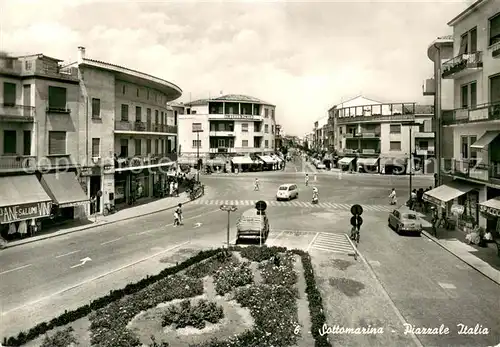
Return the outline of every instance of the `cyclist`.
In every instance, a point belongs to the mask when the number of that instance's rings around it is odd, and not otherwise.
[[[309,182],[309,176],[306,172],[305,179],[305,185],[308,186]]]
[[[352,226],[351,231],[350,239],[359,243],[359,227]]]

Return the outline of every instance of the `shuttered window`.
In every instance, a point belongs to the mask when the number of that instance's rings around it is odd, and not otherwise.
[[[12,83],[4,82],[3,85],[3,104],[7,106],[14,106],[16,103],[16,85]]]
[[[469,35],[465,34],[461,37],[461,42],[459,51],[459,55],[466,53],[467,53],[468,45],[468,36]]]
[[[151,139],[147,139],[146,148],[146,154],[151,154],[152,145],[152,141]]]
[[[122,104],[121,107],[121,120],[124,121],[128,121],[129,119],[129,106],[126,104]]]
[[[65,155],[66,153],[66,132],[60,131],[49,131],[49,155]]]
[[[100,155],[100,138],[92,138],[92,157],[99,157]]]
[[[101,118],[100,111],[100,99],[96,98],[92,98],[92,118],[95,119],[99,119]]]
[[[62,110],[66,110],[67,97],[67,93],[66,88],[51,86],[49,86],[49,109]]]
[[[142,115],[141,108],[142,107],[136,106],[136,122],[141,122]]]
[[[500,75],[496,75],[498,76],[492,77],[490,79],[490,102],[492,103],[496,103],[500,102]]]
[[[3,135],[4,135],[3,142],[3,154],[16,154],[17,140],[17,132],[14,130],[4,130]]]
[[[142,142],[141,144],[141,139],[135,139],[135,155],[140,156],[142,151],[141,150]]]
[[[500,13],[499,13],[493,17],[489,20],[490,34],[489,44],[492,45],[498,42],[500,42]]]

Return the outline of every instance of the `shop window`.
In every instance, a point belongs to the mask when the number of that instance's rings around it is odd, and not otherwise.
[[[66,155],[66,132],[60,131],[49,131],[49,143],[48,154],[51,155]]]
[[[4,130],[3,135],[4,135],[3,148],[3,153],[6,154],[17,154],[17,149],[16,151],[17,145],[17,132],[14,130]]]
[[[401,151],[401,142],[399,141],[390,141],[390,151]]]

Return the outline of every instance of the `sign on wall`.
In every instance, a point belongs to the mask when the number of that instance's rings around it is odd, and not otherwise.
[[[192,132],[199,132],[203,131],[202,128],[202,123],[192,123]]]
[[[30,219],[50,216],[52,206],[52,202],[42,202],[40,203],[34,203],[24,204],[0,208],[0,224],[4,224],[19,221]]]

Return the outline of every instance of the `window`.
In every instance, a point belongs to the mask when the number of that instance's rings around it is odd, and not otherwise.
[[[476,149],[470,147],[471,146],[477,141],[477,137],[475,136],[470,136],[469,139],[469,145],[470,150],[469,151],[469,155],[471,160],[471,164],[475,165],[477,162],[477,150],[474,150]]]
[[[274,121],[275,114],[274,116],[274,110],[272,108],[270,111],[271,117]]]
[[[248,140],[242,140],[242,147],[248,147]]]
[[[274,134],[275,133],[275,129],[273,124],[271,127],[271,133]]]
[[[390,144],[390,151],[401,151],[401,142],[399,141],[391,141]]]
[[[120,157],[128,157],[128,140],[126,139],[121,139],[120,142]]]
[[[157,110],[155,110],[155,124],[157,124],[158,126],[159,122],[159,111]]]
[[[390,127],[390,133],[393,134],[401,134],[401,125],[399,124],[391,124]]]
[[[496,103],[500,102],[500,75],[495,75],[497,76],[491,76],[490,79],[490,102],[492,103]]]
[[[135,139],[135,154],[136,156],[140,156],[142,153],[142,144],[141,139]]]
[[[25,69],[29,71],[32,69],[32,61],[25,61]]]
[[[66,110],[66,88],[59,87],[49,86],[49,98],[48,102],[49,104],[49,109],[56,110]]]
[[[122,104],[121,107],[121,120],[124,121],[128,121],[129,119],[129,106],[126,104]]]
[[[477,107],[477,85],[476,80],[472,82],[461,86],[461,107],[464,108],[473,108]]]
[[[156,154],[160,154],[160,141],[161,140],[157,139],[155,141],[155,152]]]
[[[272,140],[272,143],[271,148],[274,148],[275,146],[275,140]]]
[[[17,154],[17,132],[14,130],[4,130],[3,152],[5,154]]]
[[[92,138],[92,157],[99,157],[100,155],[100,138]]]
[[[51,155],[66,155],[66,132],[60,131],[49,131],[49,143],[48,154]]]
[[[267,124],[265,124],[265,133],[269,133],[269,125]]]
[[[265,110],[265,118],[269,118],[269,109],[265,108],[264,112]]]
[[[467,108],[468,106],[468,85],[464,85],[462,86],[461,87],[461,107],[463,108]]]
[[[126,94],[127,89],[126,91],[126,85],[123,85],[122,88],[122,94]]]
[[[464,159],[468,159],[469,157],[468,136],[461,136],[461,158]]]
[[[192,123],[192,132],[194,132],[202,130],[202,123]]]
[[[489,45],[492,45],[496,43],[500,42],[500,13],[497,13],[495,16],[489,19]]]
[[[136,106],[135,117],[136,122],[141,122],[142,114],[141,116],[141,111],[142,111],[140,106]]]
[[[428,141],[420,141],[418,145],[418,148],[422,150],[428,150]]]
[[[269,148],[269,140],[265,140],[265,148]]]
[[[164,125],[164,113],[162,110],[160,120],[161,125]]]
[[[151,91],[147,90],[147,100],[151,99],[150,98],[150,92]]]
[[[27,130],[23,131],[23,155],[31,155],[31,131]]]
[[[225,147],[226,147],[225,139],[218,139],[218,147],[224,148]]]
[[[100,119],[100,99],[96,98],[92,98],[92,118],[95,119]]]
[[[136,95],[138,97],[140,97],[140,90],[141,89],[137,88]]]
[[[470,85],[470,104],[471,108],[476,108],[477,106],[477,86],[476,82],[472,82]]]
[[[247,132],[249,131],[248,127],[248,123],[242,123],[242,132]]]
[[[201,140],[193,140],[192,143],[192,147],[195,148],[201,148]]]
[[[3,85],[3,104],[6,106],[14,106],[16,103],[16,85],[12,83],[4,82]]]
[[[146,144],[146,154],[151,154],[152,144],[152,140],[150,139],[145,140],[147,141]]]

